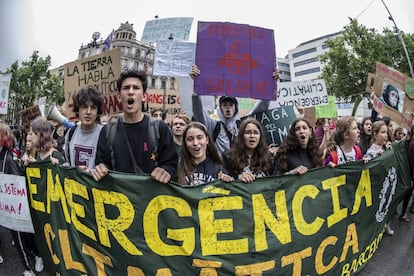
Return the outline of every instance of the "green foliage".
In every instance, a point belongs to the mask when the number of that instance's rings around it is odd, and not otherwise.
[[[49,68],[51,64],[51,59],[50,55],[45,58],[39,57],[38,52],[34,51],[29,61],[23,61],[20,68],[17,61],[11,65],[11,68],[7,71],[13,74],[10,85],[10,95],[14,95],[11,101],[14,101],[15,111],[18,112],[31,106],[35,105],[35,101],[46,95],[48,103],[54,103],[60,106],[64,101],[64,89],[59,78],[56,76],[50,73]]]
[[[375,29],[369,29],[362,25],[359,25],[356,20],[350,19],[350,23],[345,27],[342,35],[338,37],[325,42],[330,49],[322,55],[320,59],[324,66],[321,76],[326,82],[329,93],[338,97],[350,97],[354,101],[361,96],[362,91],[365,91],[368,73],[375,73],[376,63],[380,62],[392,67],[405,74],[409,75],[409,65],[399,37],[392,31],[388,29],[384,29],[382,33],[378,33]],[[408,49],[414,49],[414,35],[402,35]],[[410,59],[413,60],[413,54],[411,53]]]

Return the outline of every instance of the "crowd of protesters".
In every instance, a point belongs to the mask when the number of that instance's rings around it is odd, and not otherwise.
[[[22,174],[22,170],[14,166],[16,160],[20,160],[21,169],[31,162],[49,160],[54,164],[66,165],[83,169],[98,182],[111,171],[150,175],[155,180],[164,184],[173,181],[185,186],[199,185],[212,181],[219,180],[229,183],[239,180],[245,183],[253,183],[257,178],[274,175],[293,174],[305,174],[311,169],[338,165],[360,160],[367,162],[381,154],[386,150],[392,150],[391,142],[407,143],[411,178],[413,178],[414,156],[413,127],[409,130],[399,127],[388,118],[364,118],[360,124],[354,117],[349,116],[338,118],[320,118],[314,126],[302,116],[293,121],[285,139],[279,147],[267,144],[263,126],[255,119],[248,117],[240,119],[238,114],[239,108],[237,98],[221,95],[217,111],[220,121],[211,118],[203,109],[200,96],[193,94],[193,115],[192,120],[184,114],[175,115],[170,122],[165,123],[165,114],[159,109],[147,115],[142,109],[147,87],[147,75],[143,72],[127,71],[122,73],[117,83],[120,98],[123,108],[123,114],[116,121],[101,125],[98,118],[102,113],[104,100],[100,92],[93,87],[82,88],[73,98],[74,105],[73,110],[80,120],[75,126],[64,130],[64,141],[60,147],[55,133],[57,128],[43,117],[39,117],[32,121],[27,134],[23,131],[12,132],[8,125],[0,123],[0,158],[3,173]],[[36,256],[36,272],[41,269],[32,236],[27,236],[25,244],[17,248],[28,275],[34,275],[31,263],[26,261],[26,255]],[[414,204],[409,208],[411,193],[403,201],[400,221],[410,222],[407,211],[414,213]],[[258,101],[251,113],[267,110],[269,101]],[[195,79],[201,72],[197,66],[193,66],[190,75]],[[20,234],[12,231],[14,243],[20,242]],[[391,236],[394,232],[387,223],[386,233]],[[278,73],[273,71],[273,77],[278,79]]]

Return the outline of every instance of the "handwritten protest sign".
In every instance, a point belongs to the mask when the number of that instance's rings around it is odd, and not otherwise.
[[[339,117],[337,115],[336,100],[335,96],[328,96],[328,104],[326,105],[316,106],[315,109],[316,114],[316,118],[335,118]]]
[[[109,114],[122,112],[122,106],[114,95],[116,95],[117,87],[116,82],[121,72],[120,57],[120,49],[116,47],[116,49],[109,51],[83,59],[68,63],[64,65],[65,76],[64,74],[65,105],[67,113],[66,116],[71,120],[75,120],[76,116],[72,111],[73,102],[72,97],[77,93],[79,89],[89,85],[95,86],[100,91],[104,94],[105,98],[103,114]]]
[[[277,88],[276,99],[275,101],[278,106],[301,105],[305,108],[319,106],[328,104],[328,98],[326,84],[323,79],[316,79],[314,80],[303,81],[287,82],[280,82]]]
[[[146,22],[141,39],[141,43],[145,44],[162,40],[167,40],[171,35],[174,40],[181,41],[188,41],[189,39],[193,18],[187,17],[177,17],[175,18],[169,18],[157,19],[151,20]]]
[[[371,93],[371,87],[373,90],[375,95],[373,99],[373,107],[381,115],[389,117],[399,125],[409,129],[411,128],[414,116],[414,98],[410,96],[414,90],[414,86],[411,85],[414,81],[406,75],[393,68],[381,63],[376,63],[376,71],[375,75],[371,73],[368,75],[367,82],[366,91]]]
[[[200,76],[196,77],[194,83],[194,91],[200,95],[227,95],[237,97],[248,97],[258,99],[274,99],[275,95],[276,83],[271,73],[275,70],[276,57],[274,35],[273,30],[266,29],[242,24],[218,22],[198,22],[198,26],[196,52],[196,63],[201,71]]]
[[[156,45],[156,49],[155,53],[153,74],[163,76],[180,76],[184,77],[189,75],[190,70],[195,61],[195,43],[173,41],[167,40],[162,41],[158,41]]]
[[[0,225],[16,231],[34,233],[27,196],[26,185],[26,180],[24,176],[20,176],[7,174],[0,174]]]
[[[8,112],[8,104],[9,94],[9,90],[11,79],[12,74],[0,74],[0,114],[7,114]]]
[[[288,106],[284,107],[276,108],[253,114],[252,117],[259,121],[262,125],[264,129],[266,135],[267,143],[270,144],[281,145],[284,139],[287,135],[291,124],[296,118],[293,106]]]
[[[22,124],[25,129],[28,130],[29,130],[30,126],[30,122],[36,118],[36,117],[41,116],[41,113],[38,105],[37,105],[30,107],[19,112],[19,114],[22,120]]]

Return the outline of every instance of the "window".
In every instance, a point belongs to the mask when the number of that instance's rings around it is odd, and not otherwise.
[[[311,53],[318,51],[315,49],[317,48],[310,48],[305,50],[304,50],[293,54],[292,57],[295,58]]]
[[[295,67],[311,63],[316,62],[320,61],[319,60],[316,56],[315,58],[308,59],[294,63],[294,67]]]
[[[295,74],[296,77],[309,74],[313,73],[320,72],[320,68],[318,67],[314,68],[312,68],[310,69],[297,72]]]

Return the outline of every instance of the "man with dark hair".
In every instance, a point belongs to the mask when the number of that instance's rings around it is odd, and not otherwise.
[[[116,122],[105,125],[100,135],[97,154],[95,162],[96,166],[92,173],[95,180],[101,180],[108,172],[108,170],[113,170],[121,172],[132,173],[139,175],[150,174],[153,179],[162,183],[167,183],[171,180],[175,179],[178,160],[170,128],[162,121],[152,122],[156,120],[146,115],[142,112],[142,103],[144,99],[147,88],[147,75],[143,72],[131,71],[122,72],[117,82],[118,92],[118,96],[122,104],[123,110],[123,119]],[[156,128],[158,144],[154,145],[151,133],[153,128]]]
[[[97,145],[102,125],[98,124],[98,116],[102,114],[104,99],[101,92],[92,86],[88,86],[79,90],[73,97],[73,112],[78,116],[80,124],[69,129],[66,133],[64,151],[66,160],[70,166],[79,166],[84,169],[93,169],[95,165],[95,158],[97,149]]]

